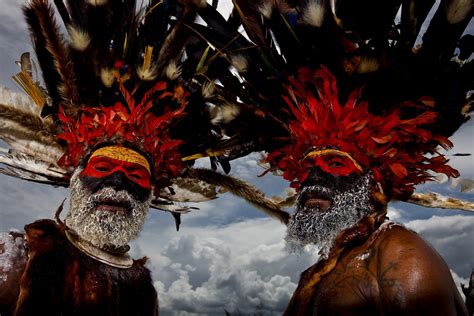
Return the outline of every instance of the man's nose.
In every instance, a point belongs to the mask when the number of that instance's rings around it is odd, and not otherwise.
[[[319,167],[316,166],[311,168],[306,179],[302,184],[302,186],[324,185],[328,185],[329,183],[328,176],[330,176]]]
[[[111,187],[116,190],[123,190],[126,185],[126,183],[130,181],[127,177],[123,171],[116,171],[110,175],[103,181],[102,186],[103,187]]]

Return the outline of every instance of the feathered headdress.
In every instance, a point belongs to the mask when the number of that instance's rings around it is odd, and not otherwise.
[[[446,149],[452,148],[452,144],[447,138],[429,130],[429,125],[436,122],[437,114],[432,108],[432,101],[428,99],[406,102],[381,115],[375,115],[369,112],[367,101],[360,101],[361,89],[354,90],[348,97],[344,105],[339,104],[339,96],[335,78],[325,67],[311,75],[310,69],[300,69],[300,75],[296,78],[290,78],[290,83],[286,88],[288,93],[282,97],[286,101],[289,111],[294,118],[287,126],[290,137],[290,144],[267,155],[266,161],[283,172],[283,177],[292,182],[292,186],[297,188],[306,179],[311,162],[303,158],[314,150],[322,151],[332,149],[346,153],[366,171],[371,171],[376,181],[383,184],[390,196],[399,199],[405,199],[413,193],[415,185],[432,179],[433,175],[428,170],[454,177],[460,176],[458,172],[447,165],[447,159],[436,150],[439,145]],[[413,112],[412,116],[407,118],[407,112]],[[432,154],[431,158],[425,155]]]
[[[390,195],[405,200],[410,197],[415,185],[432,179],[431,171],[457,176],[457,172],[445,164],[447,160],[438,152],[437,146],[450,147],[449,137],[467,120],[472,109],[472,61],[466,58],[470,53],[464,44],[462,53],[455,57],[456,47],[465,41],[463,34],[472,16],[472,5],[450,0],[439,7],[429,23],[420,43],[415,42],[422,29],[421,24],[428,16],[432,3],[415,3],[364,1],[260,1],[234,0],[234,9],[228,20],[203,16],[208,26],[195,26],[193,30],[206,39],[223,66],[211,73],[222,86],[218,88],[229,103],[237,104],[240,111],[238,116],[227,124],[220,124],[223,139],[222,143],[201,153],[208,156],[224,165],[235,157],[253,151],[263,151],[271,154],[267,160],[273,163],[273,168],[282,170],[286,179],[293,181],[296,187],[305,176],[303,157],[306,151],[314,147],[321,149],[332,147],[347,151],[367,170],[371,170],[377,179],[383,182]],[[242,25],[245,36],[238,30]]]
[[[54,9],[47,0],[31,0],[23,7],[42,75],[45,87],[35,78],[35,63],[30,60],[28,53],[23,54],[20,63],[23,70],[13,78],[35,103],[4,90],[0,110],[0,136],[12,148],[2,153],[0,161],[8,166],[0,169],[2,173],[32,181],[56,185],[67,186],[73,169],[95,149],[102,144],[119,144],[137,149],[153,162],[152,179],[155,189],[152,207],[174,212],[185,212],[190,209],[173,203],[182,201],[199,201],[217,198],[217,186],[230,181],[223,175],[210,176],[206,170],[189,170],[193,159],[189,158],[184,163],[182,158],[210,146],[216,138],[210,126],[209,108],[205,103],[214,97],[214,107],[218,103],[201,63],[205,57],[207,44],[190,29],[199,12],[205,12],[210,5],[201,1],[166,1],[150,0],[147,5],[137,7],[136,0],[112,1],[78,0],[54,1]],[[284,221],[288,216],[248,185],[234,186],[235,193],[279,214]],[[60,15],[64,28],[56,22],[55,8]],[[254,193],[253,197],[247,196],[250,191]]]

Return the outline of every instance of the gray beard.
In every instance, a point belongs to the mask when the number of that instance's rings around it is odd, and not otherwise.
[[[336,238],[340,232],[357,224],[360,220],[368,215],[372,212],[373,208],[370,198],[371,181],[371,174],[363,175],[349,190],[330,192],[327,188],[316,185],[305,187],[298,193],[296,209],[291,218],[288,225],[286,240],[287,248],[291,251],[299,252],[305,245],[315,245],[322,250],[320,253],[323,258],[327,258],[328,253],[333,246]],[[320,192],[331,193],[331,197],[332,205],[325,213],[311,207],[305,207],[301,197],[308,192]]]
[[[71,192],[70,201],[70,210],[65,218],[66,225],[80,236],[84,240],[102,249],[107,249],[111,247],[118,248],[125,246],[132,240],[138,237],[143,227],[149,208],[151,197],[145,202],[141,202],[136,199],[128,192],[124,190],[118,191],[110,187],[105,187],[92,195],[79,178],[79,174],[83,168],[78,168],[72,176],[70,188]],[[125,201],[130,204],[130,209],[126,212],[115,212],[95,210],[99,201],[112,200],[118,202]]]

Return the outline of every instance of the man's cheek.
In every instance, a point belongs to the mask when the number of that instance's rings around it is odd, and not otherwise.
[[[149,177],[145,177],[140,179],[134,179],[134,178],[127,175],[127,177],[128,179],[136,184],[145,190],[150,190],[151,188],[151,183]]]

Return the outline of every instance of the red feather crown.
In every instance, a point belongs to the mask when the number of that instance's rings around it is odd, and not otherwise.
[[[437,113],[429,110],[430,100],[419,100],[420,104],[406,102],[395,107],[383,115],[377,116],[369,112],[368,103],[358,99],[362,88],[352,91],[343,107],[340,103],[335,77],[324,67],[313,73],[309,68],[301,68],[298,78],[289,78],[290,84],[286,86],[287,94],[283,97],[294,119],[286,125],[290,136],[290,144],[274,151],[265,158],[273,167],[281,170],[285,179],[292,182],[292,187],[298,188],[308,175],[308,162],[303,161],[304,154],[313,148],[335,148],[349,154],[367,171],[371,171],[376,181],[382,183],[389,196],[400,199],[406,198],[413,193],[415,185],[432,179],[429,170],[455,177],[460,176],[456,170],[447,165],[448,160],[437,151],[438,144],[447,149],[453,145],[446,137],[432,133],[427,127],[436,121]],[[417,111],[416,117],[402,119],[402,109],[408,109]]]
[[[178,148],[182,141],[170,138],[169,128],[173,120],[183,116],[189,93],[179,84],[170,89],[165,81],[159,81],[145,93],[138,104],[131,93],[124,86],[117,77],[120,90],[124,101],[118,101],[112,106],[85,107],[80,110],[79,114],[69,117],[61,107],[58,116],[63,132],[57,136],[66,142],[66,151],[57,164],[63,167],[77,167],[85,156],[95,145],[113,140],[123,144],[130,144],[148,154],[153,160],[154,165],[152,175],[155,181],[160,181],[174,177],[182,170],[182,163]],[[159,116],[155,111],[158,106]]]

